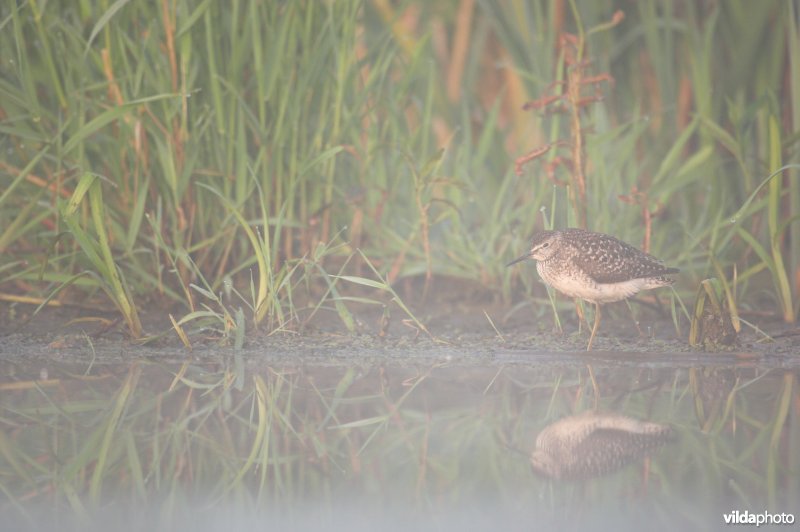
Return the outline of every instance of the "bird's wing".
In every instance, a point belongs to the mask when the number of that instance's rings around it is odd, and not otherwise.
[[[569,243],[577,249],[574,259],[575,263],[595,281],[599,283],[617,283],[633,279],[662,276],[673,273],[677,273],[677,269],[667,267],[659,260],[651,255],[647,254],[628,244],[608,235],[600,235],[592,240],[578,239]]]
[[[573,466],[576,470],[580,470],[585,474],[600,475],[614,471],[649,454],[653,451],[671,440],[671,431],[665,426],[663,430],[648,434],[627,432],[628,431],[605,428],[597,430],[578,444],[573,451],[575,456]]]

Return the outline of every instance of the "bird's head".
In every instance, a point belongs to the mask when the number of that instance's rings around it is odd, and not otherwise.
[[[531,248],[529,252],[507,264],[507,267],[529,258],[539,261],[545,261],[551,257],[555,252],[558,244],[561,238],[561,231],[542,231],[535,234],[532,239]]]

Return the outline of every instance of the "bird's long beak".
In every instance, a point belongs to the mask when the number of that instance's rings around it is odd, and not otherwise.
[[[531,254],[529,253],[524,254],[526,255],[521,256],[505,265],[508,267],[530,258]]]

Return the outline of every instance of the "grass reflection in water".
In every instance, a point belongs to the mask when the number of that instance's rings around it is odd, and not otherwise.
[[[90,376],[75,366],[48,369],[47,380],[28,378],[39,370],[6,363],[0,388],[0,481],[3,519],[32,527],[50,523],[89,525],[106,512],[125,516],[131,527],[148,526],[165,529],[237,519],[259,519],[268,514],[276,522],[308,529],[335,522],[373,523],[377,520],[439,519],[444,529],[480,523],[480,516],[510,523],[613,520],[615,508],[637,513],[656,527],[682,522],[704,526],[715,522],[725,509],[792,511],[791,502],[800,500],[798,406],[800,402],[795,373],[751,368],[635,369],[595,367],[601,395],[596,406],[585,368],[466,367],[247,367],[244,378],[222,363],[172,365],[138,361],[132,364],[94,367]],[[600,416],[659,428],[668,436],[597,479],[590,471],[563,482],[532,474],[529,460],[538,434],[554,423],[572,419],[596,419]],[[589,444],[580,453],[598,450]]]

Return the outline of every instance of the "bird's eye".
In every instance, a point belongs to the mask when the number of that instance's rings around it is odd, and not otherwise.
[[[548,242],[546,242],[541,245],[541,248],[545,248],[549,247],[550,243]]]

